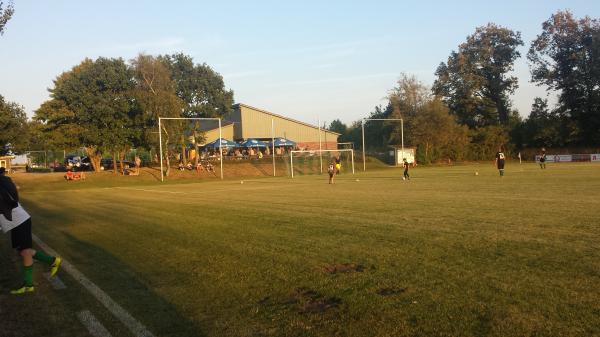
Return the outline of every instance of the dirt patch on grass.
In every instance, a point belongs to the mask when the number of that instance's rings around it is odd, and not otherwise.
[[[377,290],[376,293],[381,296],[388,296],[397,295],[406,292],[406,288],[392,287],[385,287]]]
[[[362,265],[353,263],[346,263],[342,264],[336,264],[328,265],[323,268],[323,271],[328,274],[346,273],[359,272],[363,272],[365,268]]]
[[[342,302],[340,298],[334,297],[326,297],[313,290],[305,288],[297,288],[294,296],[298,305],[300,313],[320,313],[332,308],[339,306]]]
[[[303,287],[296,289],[285,303],[296,307],[300,313],[321,313],[337,307],[342,304],[342,299],[335,297],[326,297],[316,291]]]

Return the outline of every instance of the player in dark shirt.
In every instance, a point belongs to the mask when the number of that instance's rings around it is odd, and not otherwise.
[[[498,170],[501,177],[504,176],[505,156],[505,155],[501,146],[498,150],[498,151],[496,154],[495,160],[495,164]]]
[[[403,180],[410,180],[409,169],[409,164],[406,158],[403,158],[403,168],[404,166]]]
[[[50,265],[50,277],[54,276],[60,267],[61,261],[60,257],[49,256],[40,250],[36,250],[32,249],[31,217],[29,217],[19,224],[13,222],[13,209],[22,207],[18,204],[19,198],[17,188],[10,178],[4,175],[5,170],[2,166],[0,169],[0,209],[1,207],[0,217],[3,223],[2,226],[11,225],[11,239],[13,248],[17,250],[22,257],[23,265],[23,274],[24,282],[22,287],[11,291],[11,294],[19,295],[35,291],[34,290],[32,275],[33,269],[33,259]],[[15,217],[14,222],[18,221]]]
[[[542,148],[542,152],[540,156],[539,162],[541,170],[546,168],[546,162],[547,158],[546,155],[545,148]]]

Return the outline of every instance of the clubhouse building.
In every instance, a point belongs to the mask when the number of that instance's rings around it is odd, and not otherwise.
[[[224,116],[221,130],[223,138],[239,142],[250,139],[269,141],[273,138],[277,139],[282,138],[293,141],[298,149],[318,150],[320,141],[322,149],[328,149],[333,150],[337,149],[337,142],[340,134],[325,129],[321,129],[317,126],[299,121],[247,105],[241,103],[233,105],[233,111]],[[206,130],[206,142],[209,143],[219,138],[219,129]]]

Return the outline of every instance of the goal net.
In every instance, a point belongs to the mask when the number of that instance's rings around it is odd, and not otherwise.
[[[350,173],[354,174],[354,150],[350,149],[338,149],[336,150],[298,150],[290,152],[290,172],[292,178],[297,175],[302,175],[321,174],[327,171],[328,164],[332,162],[336,164],[339,163],[340,169],[338,174]]]

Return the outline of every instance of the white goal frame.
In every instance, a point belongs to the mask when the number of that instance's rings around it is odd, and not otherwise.
[[[362,142],[363,164],[363,171],[366,171],[366,155],[365,140],[364,129],[365,121],[400,121],[401,123],[401,140],[402,152],[404,155],[404,134],[403,119],[385,119],[367,118],[363,118],[362,121],[361,125],[362,131]]]
[[[160,151],[160,160],[161,182],[165,181],[164,180],[163,157],[162,130],[161,125],[162,120],[206,120],[204,121],[211,120],[217,120],[219,129],[219,141],[220,163],[220,178],[223,179],[223,166],[222,143],[222,127],[221,118],[195,118],[173,117],[159,117],[158,120],[159,137]]]
[[[321,162],[322,160],[322,153],[327,152],[338,152],[336,153],[345,152],[350,152],[351,156],[352,175],[353,174],[355,174],[354,163],[354,150],[352,149],[339,149],[335,150],[294,150],[290,152],[290,164],[291,178],[295,178],[294,177],[293,157],[294,153],[318,153],[320,160]]]

